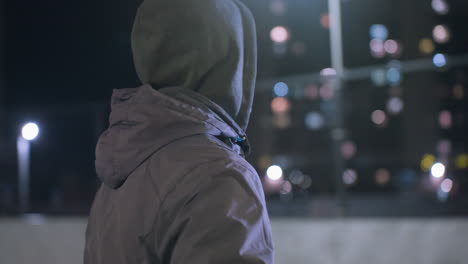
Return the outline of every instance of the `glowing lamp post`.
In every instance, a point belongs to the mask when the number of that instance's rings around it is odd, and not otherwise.
[[[24,125],[21,130],[21,134],[18,136],[17,143],[18,167],[19,193],[20,213],[26,213],[29,207],[29,195],[30,173],[30,142],[34,140],[38,137],[39,133],[39,128],[37,124],[32,122]]]

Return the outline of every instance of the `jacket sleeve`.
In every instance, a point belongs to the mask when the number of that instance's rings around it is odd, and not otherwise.
[[[164,240],[159,249],[159,254],[162,258],[164,263],[179,264],[189,263],[194,264],[222,264],[226,263],[247,264],[273,264],[273,248],[271,238],[270,226],[260,182],[257,175],[249,179],[241,172],[234,170],[228,170],[218,176],[210,177],[206,181],[202,181],[192,190],[190,197],[180,200],[180,196],[167,199],[179,201],[175,207],[164,208],[171,211],[170,214],[174,215],[168,229],[164,231]],[[178,185],[175,189],[184,189]],[[167,204],[174,204],[170,200]],[[177,191],[173,195],[178,196]]]

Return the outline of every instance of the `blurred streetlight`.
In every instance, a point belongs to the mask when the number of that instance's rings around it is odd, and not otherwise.
[[[282,179],[283,175],[283,171],[281,167],[276,165],[272,165],[274,166],[270,166],[267,170],[267,176],[270,180],[274,181],[278,181]]]
[[[26,213],[29,207],[29,195],[30,173],[30,149],[31,141],[35,140],[38,136],[40,131],[39,126],[35,123],[31,122],[24,125],[23,126],[17,140],[18,169],[19,189],[19,193],[20,213]]]
[[[444,176],[446,168],[442,163],[435,163],[431,168],[431,173],[434,178],[440,178]]]

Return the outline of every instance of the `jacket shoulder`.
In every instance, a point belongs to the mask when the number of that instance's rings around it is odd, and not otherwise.
[[[205,135],[197,135],[177,140],[169,144],[149,158],[148,169],[161,200],[173,189],[181,185],[182,182],[191,182],[191,184],[196,184],[204,178],[223,173],[221,171],[232,171],[244,176],[251,184],[254,184],[256,189],[260,187],[257,173],[253,167],[241,156],[218,139]]]

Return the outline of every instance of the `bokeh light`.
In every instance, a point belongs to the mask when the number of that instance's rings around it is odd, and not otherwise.
[[[351,185],[355,184],[358,178],[358,176],[355,170],[351,169],[346,169],[348,170],[345,170],[342,176],[343,182],[347,185]]]
[[[277,165],[271,165],[267,170],[266,174],[269,179],[273,181],[278,181],[282,179],[283,175],[283,171],[281,167]]]
[[[389,183],[391,178],[391,176],[390,172],[386,169],[385,169],[381,168],[383,169],[378,169],[375,174],[375,180],[378,185],[385,185]]]
[[[370,42],[369,46],[370,46],[371,55],[376,58],[383,58],[386,54],[386,52],[384,46],[384,41],[380,39],[372,39]]]
[[[435,12],[440,15],[445,15],[449,13],[450,7],[446,0],[432,0],[432,7]]]
[[[287,98],[283,97],[275,97],[272,101],[271,106],[272,112],[277,113],[285,113],[289,111],[291,106],[291,104],[290,102]]]
[[[398,97],[393,97],[389,99],[387,103],[387,111],[391,114],[398,114],[402,112],[404,107],[404,103],[402,99]]]
[[[402,78],[401,73],[399,69],[395,67],[390,67],[387,71],[386,76],[388,83],[390,83],[392,85],[396,85],[400,83]]]
[[[425,154],[422,159],[421,162],[420,166],[422,171],[427,172],[428,172],[434,163],[435,163],[436,159],[434,155],[430,154]]]
[[[439,113],[439,117],[438,118],[439,124],[442,128],[447,129],[451,127],[452,125],[452,115],[449,111],[445,110],[444,110]]]
[[[287,194],[291,193],[293,189],[292,186],[291,182],[287,181],[284,181],[282,185],[280,190],[280,194]]]
[[[294,170],[290,173],[289,178],[290,182],[296,185],[300,185],[304,182],[305,178],[304,174],[299,170]]]
[[[431,170],[431,175],[435,178],[440,178],[444,176],[445,172],[446,169],[444,164],[440,163],[436,163],[432,165]]]
[[[320,71],[320,75],[323,77],[333,77],[337,75],[337,73],[335,69],[331,68],[325,68]]]
[[[386,26],[381,24],[375,24],[371,26],[369,32],[371,38],[374,39],[386,40],[387,39],[389,34],[388,30]]]
[[[447,62],[447,59],[445,55],[443,54],[438,53],[433,56],[433,64],[437,67],[442,67],[446,66]]]
[[[318,112],[310,112],[306,114],[305,121],[306,127],[311,130],[319,130],[323,127],[325,122],[322,114]]]
[[[270,4],[270,9],[273,14],[278,16],[283,15],[285,14],[286,10],[286,3],[282,0],[272,0]]]
[[[434,27],[433,32],[433,38],[435,42],[440,44],[444,44],[450,41],[451,35],[449,28],[445,25],[438,25]]]
[[[319,93],[322,99],[327,100],[329,100],[333,98],[335,94],[334,88],[330,85],[329,85],[326,84],[321,87],[320,88]]]
[[[386,40],[384,43],[384,48],[385,52],[386,52],[391,55],[398,55],[401,49],[401,47],[399,43],[397,41],[393,40],[389,39],[391,40]]]
[[[350,159],[354,157],[357,151],[357,148],[355,143],[351,141],[346,141],[341,144],[341,152],[342,156],[346,159]]]
[[[462,154],[461,154],[457,156],[456,155],[455,161],[455,165],[457,169],[467,169],[468,167],[468,154],[466,153]]]
[[[442,154],[446,154],[450,153],[452,148],[452,144],[449,140],[445,139],[441,139],[437,144],[437,151]]]
[[[40,132],[39,127],[36,123],[31,122],[26,124],[22,127],[21,134],[23,138],[29,141],[31,141],[37,138]]]
[[[275,95],[279,97],[283,97],[289,94],[289,88],[287,84],[283,82],[279,82],[275,84],[273,90]]]
[[[271,163],[272,165],[272,160],[270,155],[261,155],[259,158],[257,163],[259,168],[263,170],[267,169],[270,165]]]
[[[308,175],[304,175],[304,180],[300,185],[301,188],[303,189],[307,189],[311,187],[313,182],[312,183],[312,178]]]
[[[447,178],[443,180],[440,186],[442,192],[449,193],[450,193],[453,187],[453,182],[452,180]]]
[[[383,86],[385,85],[387,80],[386,75],[387,74],[385,70],[383,69],[378,69],[373,71],[372,71],[371,75],[371,79],[374,85],[379,86]]]
[[[328,29],[329,29],[331,24],[330,19],[330,15],[327,13],[325,13],[321,15],[320,19],[320,23],[323,28]]]
[[[379,126],[384,124],[387,118],[385,112],[381,110],[376,110],[372,112],[371,119],[374,124],[379,125]]]
[[[287,28],[283,26],[276,26],[271,30],[270,35],[271,40],[276,43],[283,43],[289,40],[290,36],[289,32]]]
[[[421,39],[419,43],[419,49],[422,54],[432,54],[435,50],[435,46],[433,41],[431,40],[433,39],[423,38],[425,39]]]

